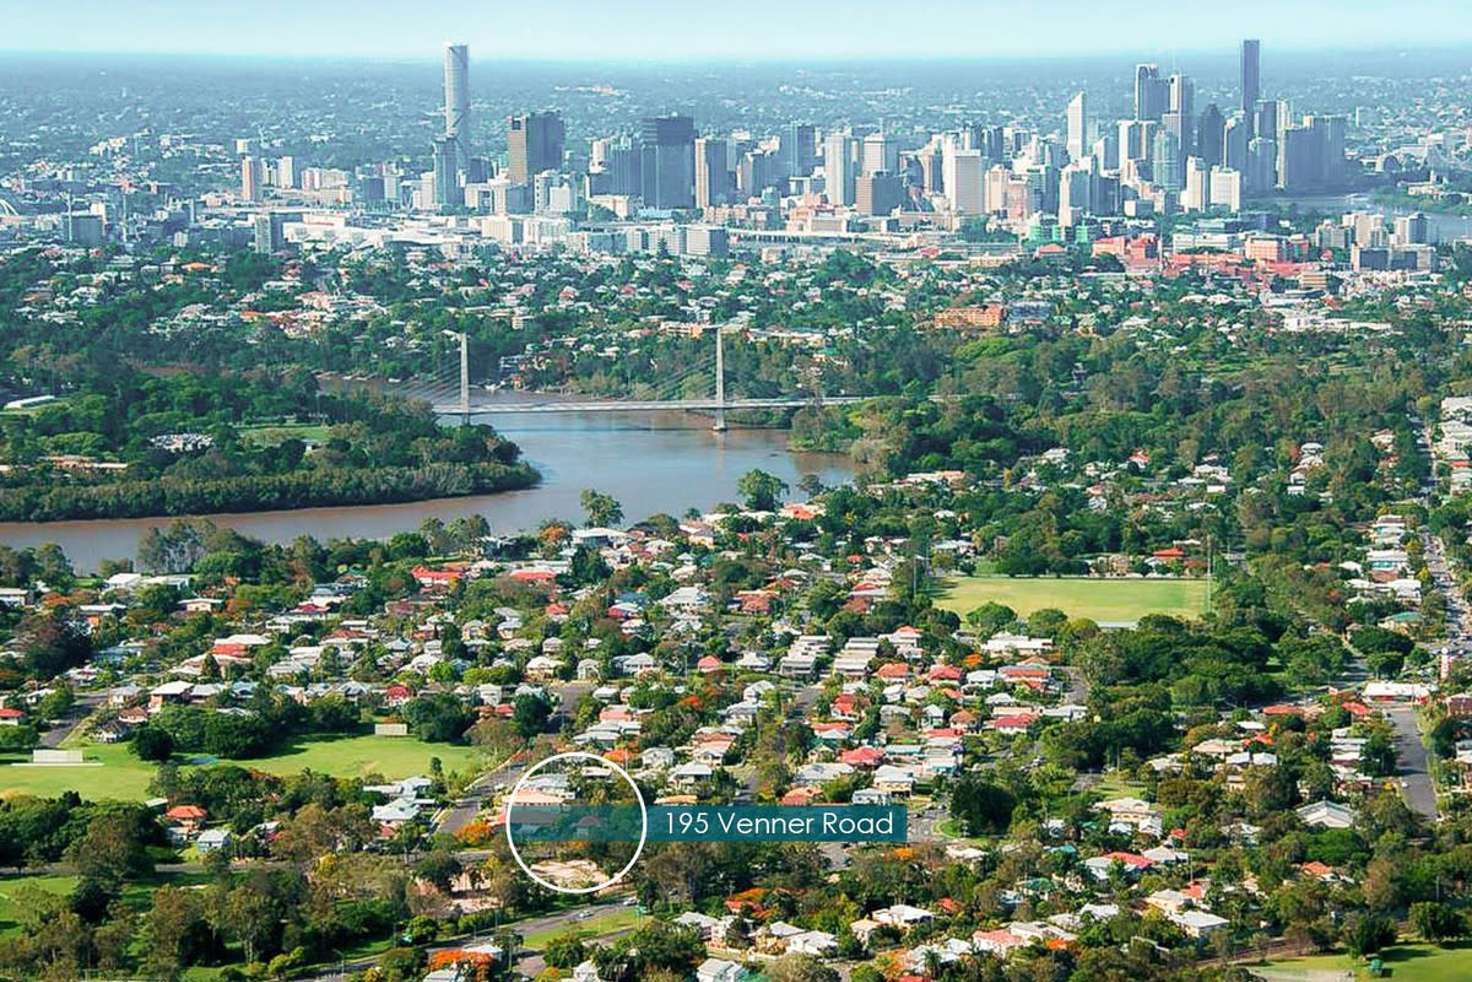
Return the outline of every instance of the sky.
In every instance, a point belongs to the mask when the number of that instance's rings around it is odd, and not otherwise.
[[[1472,42],[1472,13],[1466,0],[1202,0],[1196,3],[1065,0],[745,0],[721,3],[668,0],[416,0],[410,3],[352,0],[0,0],[0,51],[325,56],[431,59],[446,40],[469,42],[474,57],[607,61],[767,60],[911,57],[1029,58],[1124,52],[1186,52],[1231,49],[1241,36],[1260,36],[1267,51],[1445,47]]]

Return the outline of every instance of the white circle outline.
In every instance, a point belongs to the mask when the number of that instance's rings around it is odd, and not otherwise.
[[[534,881],[545,888],[558,893],[577,895],[589,894],[606,889],[616,884],[629,872],[640,857],[647,838],[648,824],[647,807],[637,784],[622,766],[600,755],[584,751],[569,751],[551,755],[538,762],[522,774],[513,787],[506,800],[504,815],[507,842],[514,859],[520,869]],[[587,759],[612,768],[620,776],[633,788],[641,813],[641,834],[634,854],[626,865],[609,880],[591,887],[572,888],[555,885],[542,879],[530,869],[518,852],[512,833],[511,812],[515,805],[517,794],[530,777],[545,766],[556,761],[575,758]]]

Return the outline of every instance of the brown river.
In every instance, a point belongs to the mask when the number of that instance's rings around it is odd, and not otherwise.
[[[584,488],[595,488],[618,498],[630,523],[662,511],[678,516],[691,507],[704,509],[736,498],[736,481],[753,467],[774,473],[794,487],[804,474],[817,474],[829,485],[853,475],[847,456],[832,454],[795,454],[786,448],[786,431],[757,429],[712,433],[708,417],[677,411],[632,414],[564,413],[533,416],[494,413],[484,418],[520,445],[526,458],[542,472],[542,483],[535,488],[489,495],[376,506],[321,508],[208,516],[211,520],[266,542],[288,542],[304,534],[319,538],[382,538],[417,527],[431,515],[446,521],[474,512],[485,516],[496,535],[531,528],[547,517],[582,520],[579,496]],[[101,559],[133,557],[141,537],[149,528],[169,524],[169,517],[44,523],[0,523],[0,542],[17,548],[51,542],[60,545],[79,570],[92,571]],[[493,399],[517,399],[510,393]]]

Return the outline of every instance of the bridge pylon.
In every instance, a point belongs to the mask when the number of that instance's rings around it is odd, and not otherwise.
[[[712,429],[716,432],[723,432],[727,430],[727,425],[725,417],[725,400],[723,354],[723,325],[716,325],[715,330],[715,413]]]

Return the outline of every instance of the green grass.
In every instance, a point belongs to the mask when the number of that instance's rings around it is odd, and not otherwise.
[[[329,426],[310,423],[275,423],[241,428],[239,432],[243,442],[257,446],[274,446],[293,438],[318,445],[328,440]]]
[[[582,921],[574,921],[569,925],[530,934],[524,938],[523,943],[525,947],[539,950],[553,939],[570,932],[582,934],[596,938],[635,928],[642,917],[633,907],[623,908]]]
[[[1419,943],[1398,945],[1379,954],[1387,970],[1386,977],[1397,982],[1459,982],[1472,977],[1472,946],[1466,943],[1453,947],[1444,948]],[[1284,981],[1296,978],[1313,981],[1318,973],[1339,973],[1353,971],[1357,980],[1371,979],[1367,964],[1342,953],[1299,958],[1270,960],[1263,966],[1271,971],[1270,978]]]
[[[396,738],[367,735],[304,740],[269,758],[227,762],[278,775],[294,774],[305,769],[346,778],[380,774],[390,780],[429,772],[430,759],[438,755],[446,771],[466,770],[476,762],[480,752],[472,747],[425,743],[413,738]],[[134,757],[125,744],[84,746],[85,758],[102,762],[103,766],[6,766],[29,756],[0,757],[0,798],[21,794],[52,798],[68,790],[75,790],[85,799],[145,800],[156,767]]]
[[[23,887],[34,887],[53,895],[68,896],[75,888],[80,877],[73,875],[24,875],[13,877],[0,877],[0,939],[19,930],[17,903],[24,897],[17,897]],[[206,882],[209,878],[203,873],[171,873],[159,874],[124,884],[121,901],[133,910],[144,911],[152,905],[152,893],[163,885],[188,886]]]
[[[1166,614],[1190,618],[1199,616],[1204,608],[1206,587],[1205,580],[1168,579],[1019,578],[982,576],[958,578],[947,583],[938,599],[938,605],[962,615],[988,602],[996,602],[1011,608],[1023,617],[1043,608],[1058,608],[1071,617],[1084,617],[1099,621],[1134,621],[1147,614]]]

